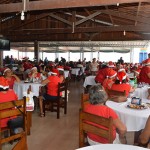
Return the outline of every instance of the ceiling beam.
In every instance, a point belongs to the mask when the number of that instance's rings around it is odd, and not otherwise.
[[[75,27],[74,29],[74,33],[98,33],[109,32],[113,32],[117,31],[119,32],[124,31],[129,32],[127,31],[132,32],[143,32],[150,33],[150,29],[149,26],[145,26],[139,25],[136,26],[132,25],[125,25],[123,26],[107,26],[107,27],[102,26],[94,27],[96,26],[92,27]],[[51,34],[63,34],[72,33],[72,28],[46,28],[44,29],[30,29],[14,30],[10,30],[8,33],[6,32],[2,34],[6,35],[34,35]]]
[[[58,20],[71,26],[72,26],[72,22],[71,22],[60,17],[52,13],[50,13],[49,16]]]
[[[26,8],[27,11],[42,10],[54,9],[67,8],[84,7],[102,6],[109,5],[115,5],[119,2],[120,4],[127,3],[134,3],[145,2],[149,2],[149,0],[120,0],[122,1],[114,0],[106,0],[108,1],[100,0],[88,0],[84,1],[80,0],[47,0],[44,0],[40,1],[27,1]],[[16,3],[2,4],[0,6],[0,13],[7,13],[16,12],[20,12],[24,9],[23,8],[21,1],[20,3]]]

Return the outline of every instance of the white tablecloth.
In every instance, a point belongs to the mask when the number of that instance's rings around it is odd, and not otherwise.
[[[119,103],[111,101],[107,101],[106,104],[106,105],[114,110],[118,115],[122,122],[126,125],[127,129],[127,131],[138,131],[144,128],[147,120],[150,114],[150,109],[139,110],[128,108],[127,106],[131,101],[131,100],[129,97],[127,102],[125,102]],[[145,103],[150,102],[149,100],[145,99],[143,99],[142,102]]]
[[[64,70],[64,75],[66,79],[69,75],[69,71],[68,70]]]
[[[22,81],[19,83],[15,82],[14,87],[13,88],[17,95],[18,95],[18,99],[22,99],[24,95],[24,92],[27,92],[27,90],[29,87],[30,84],[31,86],[31,91],[33,92],[34,96],[37,96],[38,98],[39,94],[39,87],[42,86],[40,83],[24,83],[24,81]]]
[[[97,145],[89,146],[77,149],[75,150],[149,150],[146,148],[144,148],[136,146],[121,144],[101,144]]]
[[[144,87],[134,89],[136,90],[130,95],[137,97],[138,97],[142,99],[146,99],[148,96],[148,86],[144,86]]]
[[[76,76],[79,75],[80,68],[72,68],[71,70],[71,74],[76,75]]]
[[[85,79],[83,86],[86,87],[88,85],[96,85],[95,78],[95,76],[87,76]]]

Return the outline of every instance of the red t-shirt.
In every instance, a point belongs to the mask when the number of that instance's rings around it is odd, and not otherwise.
[[[104,105],[97,105],[87,104],[86,106],[85,104],[85,108],[84,111],[89,113],[93,114],[107,118],[111,117],[114,119],[112,120],[118,119],[118,117],[116,113],[110,108]],[[97,135],[91,134],[93,133],[88,133],[88,137],[92,140],[100,143],[108,143],[108,140],[104,138]],[[113,141],[116,137],[116,129],[114,125],[113,130]],[[100,128],[102,128],[101,125]]]
[[[103,68],[105,69],[100,69],[96,77],[95,76],[95,81],[99,83],[103,84],[104,81],[107,76],[111,70],[114,70],[111,68]]]
[[[47,94],[51,95],[52,96],[57,96],[58,90],[58,83],[62,82],[61,81],[59,77],[57,76],[49,76],[48,79],[50,81],[47,85]]]
[[[150,67],[146,66],[144,66],[144,68],[143,66],[139,75],[139,82],[143,82],[148,83],[150,84],[150,80],[147,75],[149,72],[150,74]]]
[[[14,91],[12,90],[8,90],[7,93],[0,92],[0,103],[9,102],[10,101],[14,101],[18,99],[18,98]],[[8,120],[12,118],[15,118],[13,117],[9,118],[6,118],[1,120],[0,123],[1,127],[6,127],[7,125]]]
[[[12,77],[8,79],[6,78],[8,82],[9,86],[9,89],[13,89],[14,81],[15,83],[16,79],[15,77]]]
[[[128,97],[131,87],[131,85],[127,83],[117,84],[114,83],[111,88],[112,90],[121,91],[123,92],[125,89],[126,93],[127,98]]]
[[[111,89],[112,85],[114,82],[113,80],[108,78],[109,79],[106,78],[103,83],[103,87],[106,89]]]

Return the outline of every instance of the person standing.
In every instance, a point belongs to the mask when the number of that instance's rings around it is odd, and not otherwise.
[[[99,64],[96,62],[96,58],[93,58],[93,61],[91,62],[89,68],[90,66],[90,70],[92,75],[96,75],[97,71],[98,73],[98,68]]]

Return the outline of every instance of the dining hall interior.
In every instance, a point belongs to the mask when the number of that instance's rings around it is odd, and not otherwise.
[[[0,95],[12,89],[20,102],[13,102],[0,100],[0,122],[7,116],[22,116],[23,119],[21,129],[11,129],[8,124],[4,127],[0,126],[0,150],[79,150],[105,149],[142,150],[150,148],[150,136],[147,131],[149,127],[150,105],[150,91],[149,89],[150,79],[145,80],[141,77],[150,72],[142,73],[142,68],[149,67],[150,61],[150,30],[149,26],[150,12],[150,0],[113,0],[109,1],[97,0],[77,1],[71,0],[67,1],[63,0],[0,0]],[[57,97],[56,101],[44,96],[46,91],[50,90],[48,85],[50,81],[50,76],[55,77],[59,76],[57,88]],[[103,105],[109,110],[110,116],[101,116],[91,115],[90,108],[96,109],[97,104],[103,110]],[[122,80],[126,80],[127,86],[131,89],[120,90],[116,92],[116,86],[114,80],[118,80],[120,85],[125,84]],[[4,78],[9,81],[7,76],[11,71],[14,81],[13,85],[4,85]],[[103,95],[100,100],[92,103],[95,99],[90,95],[97,92]],[[93,138],[94,134],[102,136],[96,145],[90,142],[95,142]],[[110,70],[100,80],[101,71],[106,68]],[[107,129],[100,128],[100,131],[92,126],[99,123]],[[147,142],[143,144],[142,141],[146,129],[146,137],[149,136]],[[120,143],[113,144],[117,137],[117,132],[119,137]],[[103,84],[105,80],[109,80],[112,84],[110,89],[107,81]],[[39,74],[34,78],[32,74]],[[105,102],[102,101],[106,94]],[[88,123],[96,120],[96,123]],[[121,122],[121,127],[117,124]],[[113,130],[115,125],[116,131]],[[117,123],[113,120],[117,119]],[[92,132],[91,136],[88,132]],[[116,136],[113,135],[115,131]],[[51,89],[55,88],[54,85]]]

